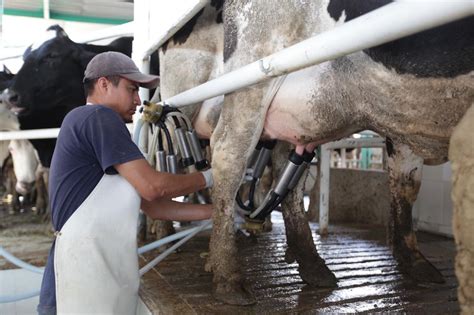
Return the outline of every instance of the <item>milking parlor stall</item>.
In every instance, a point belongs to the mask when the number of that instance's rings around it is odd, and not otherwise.
[[[140,88],[141,105],[129,127],[133,139],[149,163],[160,172],[181,173],[213,169],[214,187],[176,200],[181,202],[213,203],[213,218],[200,222],[161,222],[139,217],[137,238],[140,275],[138,314],[199,313],[327,313],[386,312],[452,314],[474,314],[474,202],[474,108],[474,0],[441,1],[429,0],[370,1],[216,1],[212,0],[79,2],[69,7],[56,1],[1,1],[3,27],[0,58],[6,67],[1,73],[2,101],[1,105],[2,203],[0,210],[0,314],[35,314],[44,266],[54,237],[47,197],[49,166],[35,140],[56,139],[59,125],[38,128],[24,127],[25,115],[35,112],[19,101],[27,98],[20,93],[17,81],[35,49],[47,49],[37,34],[28,42],[15,41],[33,30],[50,27],[50,41],[69,38],[73,45],[93,44],[115,47],[112,41],[132,35],[131,56],[142,72],[160,74],[160,86],[155,92]],[[69,58],[54,50],[41,59],[36,71],[56,57]],[[33,81],[44,81],[61,69],[52,68]],[[77,78],[64,77],[54,89],[61,90],[60,84]],[[43,122],[56,113],[52,112],[35,119]]]

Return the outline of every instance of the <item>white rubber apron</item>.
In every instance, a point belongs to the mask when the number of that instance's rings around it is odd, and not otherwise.
[[[121,175],[104,175],[92,192],[68,220],[57,235],[54,260],[56,283],[57,314],[135,314],[138,300],[139,276],[136,235],[140,202],[140,198],[135,189]]]

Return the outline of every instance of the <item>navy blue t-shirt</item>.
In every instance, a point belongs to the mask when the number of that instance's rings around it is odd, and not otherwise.
[[[93,190],[105,173],[110,175],[118,173],[112,165],[120,164],[134,160],[144,158],[138,147],[134,144],[124,122],[118,113],[107,107],[100,105],[87,105],[76,108],[67,114],[62,124],[58,137],[51,164],[49,182],[49,190],[53,228],[59,232],[65,223]],[[39,308],[46,310],[55,308],[56,304],[54,266],[54,241],[49,254],[42,282]]]

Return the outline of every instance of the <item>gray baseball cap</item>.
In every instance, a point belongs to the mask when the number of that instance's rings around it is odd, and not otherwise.
[[[142,87],[151,89],[157,87],[159,83],[159,76],[151,75],[141,73],[131,58],[124,54],[119,52],[103,52],[105,53],[100,53],[93,57],[88,64],[84,72],[84,81],[95,79],[102,77],[117,75],[118,76],[123,77],[137,83]]]

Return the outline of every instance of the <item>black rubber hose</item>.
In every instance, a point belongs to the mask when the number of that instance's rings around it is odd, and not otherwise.
[[[275,198],[269,202],[265,208],[255,217],[255,219],[264,220],[278,205],[279,204],[283,201],[284,197],[280,196],[275,194]]]
[[[248,211],[252,211],[255,209],[249,208],[251,207],[245,205],[242,201],[240,194],[240,192],[237,192],[236,198],[235,199],[239,207],[244,210]]]
[[[181,128],[181,125],[178,118],[176,116],[172,116],[172,118],[176,127],[177,128]]]
[[[163,141],[162,136],[162,132],[160,127],[159,131],[158,140],[158,151],[164,151]]]
[[[256,185],[257,180],[254,178],[252,181],[249,191],[249,206],[252,210],[254,207],[254,197]]]
[[[169,130],[164,122],[160,121],[159,123],[158,121],[159,126],[163,131],[167,140],[168,146],[168,152],[171,152],[172,155],[174,155],[174,150],[172,141]]]
[[[272,196],[270,200],[264,207],[260,212],[260,213],[255,216],[254,219],[264,219],[268,213],[267,213],[269,209],[273,210],[271,207],[274,204],[278,197],[279,196],[272,191]]]

